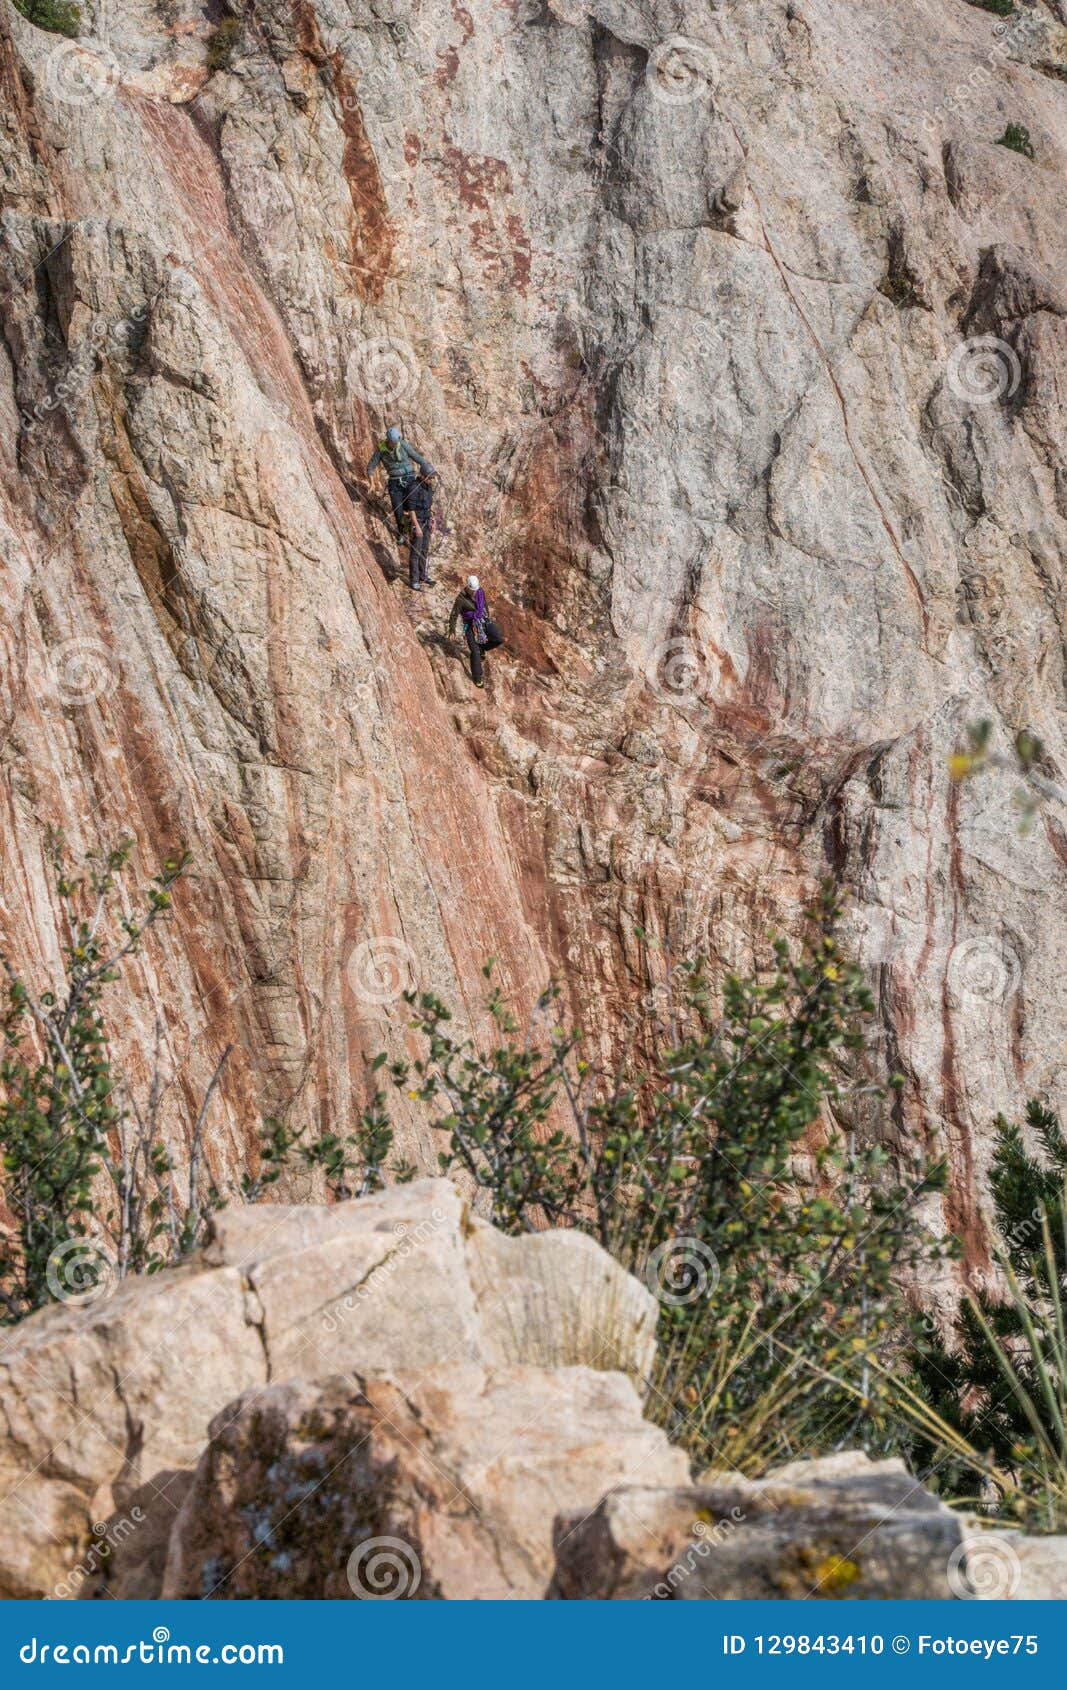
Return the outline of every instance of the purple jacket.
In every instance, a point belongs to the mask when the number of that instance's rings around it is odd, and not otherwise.
[[[488,619],[488,605],[484,589],[480,588],[473,596],[465,586],[456,596],[449,619],[449,636],[453,633],[457,622],[461,617],[468,626]]]

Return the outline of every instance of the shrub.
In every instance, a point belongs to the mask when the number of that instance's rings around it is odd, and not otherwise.
[[[0,1306],[10,1321],[73,1289],[87,1293],[101,1277],[153,1271],[179,1261],[202,1242],[209,1217],[229,1200],[257,1201],[294,1165],[318,1174],[331,1196],[361,1195],[383,1185],[393,1142],[380,1091],[349,1135],[297,1133],[278,1122],[267,1122],[260,1135],[258,1174],[245,1176],[239,1190],[222,1192],[205,1164],[204,1135],[209,1109],[230,1051],[223,1052],[192,1127],[185,1168],[180,1176],[161,1138],[161,1113],[169,1083],[162,1073],[159,1025],[147,1094],[139,1100],[113,1063],[104,1014],[105,988],[117,980],[152,928],[170,914],[172,889],[190,866],[186,854],[170,857],[141,897],[139,913],[113,918],[112,906],[132,847],[126,841],[101,858],[88,858],[83,879],[68,875],[62,841],[53,835],[48,843],[65,934],[63,989],[35,993],[4,955],[0,962],[8,980],[7,1005],[0,1018],[0,1138],[4,1192],[16,1229],[0,1241]],[[387,1169],[395,1179],[409,1179],[412,1169],[403,1163]]]
[[[912,307],[921,303],[921,297],[915,287],[913,279],[905,269],[891,266],[879,286],[878,292],[900,308]]]
[[[1000,1285],[972,1287],[948,1336],[916,1330],[914,1389],[904,1399],[918,1434],[917,1453],[922,1460],[947,1465],[950,1485],[956,1490],[995,1492],[995,1505],[1016,1513],[1037,1512],[1050,1530],[1067,1518],[1067,1345],[1064,1335],[1062,1288],[1067,1281],[1067,1146],[1057,1117],[1037,1102],[1030,1102],[1026,1118],[1045,1155],[1042,1163],[1029,1153],[1019,1129],[1000,1116],[990,1180],[997,1229],[993,1256],[1002,1276]]]
[[[129,842],[88,863],[85,882],[68,876],[61,839],[53,835],[48,841],[65,935],[63,990],[34,994],[6,957],[0,956],[8,987],[0,1065],[0,1149],[3,1153],[7,1204],[17,1218],[17,1237],[0,1243],[0,1294],[9,1318],[17,1318],[53,1296],[56,1252],[70,1249],[72,1240],[107,1237],[108,1248],[94,1260],[87,1245],[85,1271],[90,1277],[102,1271],[102,1255],[112,1252],[118,1273],[153,1268],[161,1258],[161,1236],[168,1233],[173,1247],[198,1230],[200,1211],[211,1206],[212,1193],[199,1191],[192,1173],[186,1202],[179,1206],[167,1158],[153,1135],[163,1095],[155,1079],[143,1111],[123,1098],[121,1083],[113,1068],[101,1008],[102,993],[153,926],[170,911],[172,887],[188,866],[185,856],[168,859],[144,895],[141,913],[119,919],[121,938],[109,939],[104,916],[131,849]],[[109,1183],[109,1194],[98,1214],[98,1179]]]
[[[808,1137],[824,1105],[837,1098],[844,1065],[864,1047],[861,1022],[872,1006],[858,971],[841,958],[836,937],[837,905],[827,888],[812,913],[806,945],[795,959],[784,941],[777,942],[766,977],[727,978],[718,1006],[699,962],[678,970],[679,1024],[649,1071],[604,1075],[583,1059],[581,1038],[553,1023],[554,992],[541,998],[536,1026],[523,1037],[495,991],[488,1004],[500,1037],[488,1052],[451,1036],[448,1011],[433,996],[409,997],[426,1055],[391,1067],[394,1083],[425,1103],[447,1146],[438,1157],[443,1173],[461,1169],[482,1192],[495,1223],[515,1232],[562,1224],[591,1232],[626,1265],[643,1276],[661,1300],[660,1345],[648,1410],[702,1465],[711,1460],[747,1469],[865,1432],[882,1393],[871,1359],[884,1354],[900,1322],[896,1287],[902,1267],[938,1250],[916,1230],[913,1217],[919,1196],[942,1183],[940,1168],[893,1180],[884,1154],[835,1143],[809,1153]],[[569,1107],[575,1133],[545,1129],[561,1101]],[[807,1153],[812,1164],[802,1176],[796,1163]]]
[[[1016,123],[1009,123],[997,143],[1026,157],[1032,161],[1035,157],[1035,152],[1031,140],[1028,128]]]
[[[208,42],[207,65],[211,72],[229,69],[244,43],[244,26],[242,20],[234,16],[228,16],[223,18],[212,33]]]
[[[72,0],[14,0],[16,7],[27,20],[41,29],[73,38],[80,34],[82,22],[80,7]]]
[[[1013,15],[1015,10],[1015,0],[968,0],[969,3],[978,8],[1002,17],[1008,17]]]

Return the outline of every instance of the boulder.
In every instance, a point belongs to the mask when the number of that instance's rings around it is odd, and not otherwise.
[[[576,1514],[594,1509],[604,1492],[639,1475],[659,1484],[677,1484],[686,1477],[686,1460],[643,1416],[634,1385],[622,1375],[577,1367],[553,1369],[448,1364],[432,1368],[422,1379],[337,1377],[319,1385],[284,1384],[247,1392],[220,1414],[174,1527],[162,1593],[167,1598],[344,1598],[489,1599],[542,1597],[552,1573],[552,1520],[560,1508]]]
[[[560,1513],[554,1532],[556,1567],[549,1595],[558,1599],[651,1599],[655,1600],[949,1598],[956,1594],[950,1581],[950,1563],[963,1537],[959,1518],[925,1491],[897,1460],[874,1462],[851,1454],[792,1464],[757,1482],[724,1473],[708,1474],[703,1483],[660,1490],[647,1483],[620,1486],[606,1496],[594,1512]]]
[[[20,1324],[8,1337],[0,1362],[0,1467],[33,1472],[38,1512],[49,1513],[48,1486],[76,1496],[84,1519],[76,1545],[43,1529],[29,1564],[21,1525],[10,1510],[0,1525],[0,1595],[46,1595],[64,1585],[95,1533],[108,1539],[113,1522],[136,1520],[85,1588],[105,1582],[110,1594],[148,1596],[157,1593],[169,1530],[216,1413],[248,1389],[281,1379],[320,1381],[340,1371],[422,1373],[440,1363],[583,1365],[647,1376],[654,1342],[656,1304],[650,1293],[585,1236],[559,1233],[512,1239],[470,1215],[466,1202],[447,1180],[425,1180],[333,1207],[262,1205],[221,1212],[203,1254],[180,1268],[130,1280],[85,1306],[53,1305]]]
[[[960,1562],[960,1595],[980,1600],[1067,1600],[1067,1536],[1030,1536],[1014,1530],[1005,1531],[992,1529],[975,1519],[966,1523],[963,1551]]]

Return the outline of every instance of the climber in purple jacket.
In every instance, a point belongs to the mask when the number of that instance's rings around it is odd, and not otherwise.
[[[465,636],[470,654],[471,674],[474,684],[480,688],[484,686],[483,659],[489,652],[504,644],[499,626],[490,617],[486,596],[477,576],[471,574],[455,599],[449,619],[449,638],[453,637],[457,622],[462,620]]]

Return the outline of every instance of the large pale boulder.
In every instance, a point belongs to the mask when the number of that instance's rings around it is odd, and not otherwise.
[[[967,1523],[961,1567],[962,1594],[978,1600],[1067,1600],[1067,1535],[1032,1536],[1013,1530],[993,1530],[986,1524],[976,1521]]]
[[[639,1396],[625,1376],[577,1367],[500,1369],[448,1364],[412,1380],[335,1378],[319,1386],[288,1384],[248,1392],[218,1415],[189,1493],[174,1526],[162,1594],[166,1597],[500,1599],[541,1597],[552,1573],[552,1520],[559,1509],[592,1511],[603,1492],[636,1477],[667,1484],[684,1479],[687,1461],[642,1415]]]
[[[83,1306],[53,1305],[24,1322],[8,1336],[0,1360],[0,1466],[33,1474],[38,1514],[52,1506],[41,1499],[51,1484],[75,1496],[86,1519],[101,1526],[136,1509],[142,1520],[117,1543],[104,1568],[110,1590],[147,1596],[158,1583],[167,1533],[217,1411],[247,1389],[280,1379],[319,1380],[342,1371],[422,1373],[440,1363],[568,1365],[623,1369],[639,1380],[648,1376],[657,1307],[650,1293],[588,1238],[559,1233],[511,1240],[473,1216],[451,1182],[429,1179],[331,1208],[263,1205],[221,1212],[202,1256],[177,1269],[123,1282],[112,1294]],[[0,1594],[50,1594],[80,1562],[64,1535],[42,1531],[31,1553],[13,1512],[0,1519]],[[12,1497],[28,1496],[27,1482],[17,1481]]]
[[[556,1568],[550,1595],[562,1599],[784,1599],[949,1598],[956,1594],[949,1572],[958,1563],[962,1534],[958,1517],[924,1490],[898,1461],[875,1462],[852,1453],[784,1467],[760,1482],[726,1474],[709,1474],[701,1485],[657,1490],[643,1481],[611,1491],[593,1513],[561,1514],[555,1528]]]

